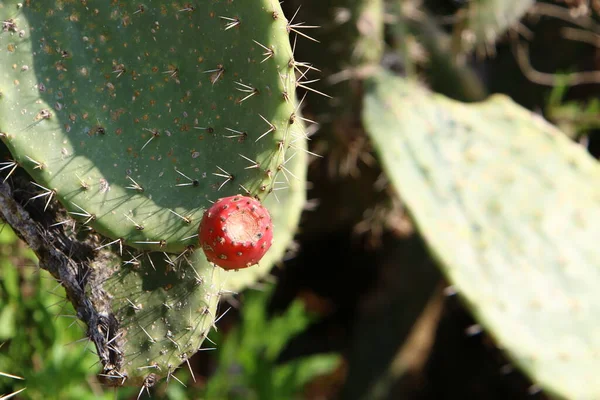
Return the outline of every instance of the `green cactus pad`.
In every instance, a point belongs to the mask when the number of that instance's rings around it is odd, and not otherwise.
[[[130,259],[102,284],[91,289],[102,293],[97,298],[96,308],[102,309],[104,302],[110,299],[110,309],[118,330],[111,332],[112,338],[105,343],[109,351],[110,362],[104,362],[101,378],[109,384],[116,385],[128,384],[152,386],[155,381],[169,376],[183,363],[196,353],[214,326],[220,297],[224,271],[205,262],[204,255],[200,251],[178,257],[160,253],[142,253]]]
[[[7,21],[0,36],[0,131],[15,160],[40,184],[40,195],[59,199],[72,215],[112,239],[140,249],[179,252],[196,243],[195,234],[203,212],[216,198],[242,193],[263,199],[278,186],[276,176],[305,140],[303,125],[296,118],[295,81],[293,57],[288,36],[288,24],[277,2],[271,0],[193,3],[157,1],[143,3],[129,2],[41,1],[20,3],[12,0],[0,2],[0,20]]]
[[[600,247],[597,242],[600,237],[600,166],[582,147],[569,141],[558,129],[505,97],[497,95],[482,103],[467,105],[431,93],[415,84],[381,71],[370,80],[363,118],[390,180],[406,204],[431,251],[474,315],[507,353],[540,387],[557,396],[574,399],[600,398],[600,381],[596,378],[600,365]]]

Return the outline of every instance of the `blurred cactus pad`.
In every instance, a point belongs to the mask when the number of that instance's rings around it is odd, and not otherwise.
[[[582,147],[572,142],[561,132],[542,118],[515,104],[507,97],[496,95],[481,104],[463,104],[432,93],[417,83],[382,72],[370,79],[363,118],[390,180],[406,205],[430,249],[458,293],[485,329],[539,387],[560,398],[591,399],[600,397],[600,382],[596,377],[600,364],[600,302],[597,297],[600,279],[600,188],[590,182],[600,182],[600,166]]]
[[[0,5],[0,20],[4,21],[0,41],[0,131],[16,162],[34,178],[43,197],[60,200],[73,216],[114,241],[143,250],[180,252],[197,243],[196,230],[204,210],[216,199],[240,193],[264,200],[271,192],[288,188],[290,179],[302,180],[304,175],[291,177],[288,161],[304,150],[305,132],[297,113],[295,64],[289,40],[289,25],[277,2],[266,0],[192,3],[157,1],[143,2],[36,1],[32,2],[3,1]],[[298,208],[290,207],[289,214],[299,213]]]

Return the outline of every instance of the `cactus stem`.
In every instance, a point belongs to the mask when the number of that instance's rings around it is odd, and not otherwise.
[[[275,55],[275,50],[272,48],[267,47],[255,40],[252,41],[264,49],[266,51],[265,52],[261,54],[266,57],[260,62],[263,63]]]

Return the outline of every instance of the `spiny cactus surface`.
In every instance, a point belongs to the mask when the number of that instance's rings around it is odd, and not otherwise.
[[[264,0],[253,2],[217,2],[193,3],[154,1],[144,3],[71,1],[0,2],[0,134],[13,156],[0,164],[6,177],[17,165],[27,170],[47,207],[57,198],[81,227],[90,227],[105,237],[97,253],[113,255],[92,263],[90,276],[82,281],[87,293],[77,305],[85,304],[88,334],[95,344],[103,366],[102,376],[110,385],[139,384],[149,387],[160,378],[167,377],[197,351],[215,323],[220,295],[256,283],[282,255],[295,230],[304,201],[306,158],[306,138],[295,95],[297,68],[289,41],[290,26],[276,1]],[[271,213],[275,230],[273,246],[257,267],[238,273],[225,273],[208,262],[197,246],[197,231],[203,212],[216,199],[240,193],[258,198]]]
[[[102,235],[140,249],[179,252],[198,241],[194,236],[204,210],[217,198],[240,193],[263,199],[271,192],[286,185],[276,177],[305,139],[301,121],[296,116],[294,62],[289,40],[289,26],[276,1],[191,3],[155,1],[140,4],[133,2],[40,1],[32,2],[3,1],[0,5],[0,19],[4,21],[0,41],[0,131],[16,162],[34,178],[42,195],[50,201],[57,197],[75,218],[92,226]]]
[[[363,118],[391,182],[406,204],[434,256],[475,316],[508,354],[540,387],[559,397],[574,399],[600,398],[600,382],[596,377],[600,364],[600,303],[598,295],[600,286],[600,191],[596,183],[600,181],[600,166],[582,147],[573,143],[555,127],[503,96],[497,95],[482,103],[467,105],[430,93],[418,84],[404,80],[386,72],[381,72],[370,80]]]
[[[172,374],[178,367],[198,351],[214,327],[225,272],[205,262],[201,252],[177,257],[155,252],[126,259],[106,281],[90,287],[97,310],[107,309],[109,317],[106,322],[108,339],[100,347],[99,354],[107,355],[103,362],[102,380],[110,385],[139,384],[150,387],[157,381]]]

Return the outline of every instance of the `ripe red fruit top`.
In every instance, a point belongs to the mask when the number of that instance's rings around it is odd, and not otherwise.
[[[273,229],[270,215],[258,200],[247,196],[238,195],[219,199],[204,214],[199,229],[199,240],[207,258],[211,262],[227,270],[245,268],[258,263],[271,246],[273,238]]]

